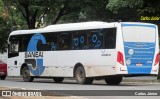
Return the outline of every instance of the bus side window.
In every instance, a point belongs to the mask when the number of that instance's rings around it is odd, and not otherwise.
[[[58,41],[59,35],[58,33],[46,33],[48,34],[43,34],[44,38],[45,37],[46,42],[47,43],[42,45],[42,42],[40,43],[39,40],[37,46],[39,47],[41,45],[44,49],[42,50],[51,51],[55,51],[59,49]],[[41,47],[41,49],[42,49],[42,48]]]
[[[102,31],[104,30],[100,29],[94,29],[96,30],[92,30],[88,31],[90,32],[88,35],[88,39],[89,43],[88,41],[89,45],[89,48],[92,49],[102,49],[103,39],[103,35]]]
[[[38,40],[37,46],[37,50],[40,51],[50,51],[51,48],[50,47],[48,44],[42,44],[42,41],[40,40]]]
[[[51,51],[59,50],[58,49],[58,44],[57,44],[54,42],[50,42],[51,44],[50,43],[51,47]]]
[[[116,28],[108,28],[104,30],[104,42],[105,40],[104,44],[104,48],[109,49],[114,49],[116,45]]]
[[[71,41],[71,37],[72,39],[71,33],[61,33],[60,40],[59,39],[60,50],[70,50],[71,48],[71,43],[72,45]]]
[[[72,47],[73,45],[72,49],[77,50],[84,50],[88,49],[87,40],[87,32],[89,31],[83,31],[85,30],[81,31],[75,31],[74,35],[73,33],[73,37],[72,40],[73,44]]]

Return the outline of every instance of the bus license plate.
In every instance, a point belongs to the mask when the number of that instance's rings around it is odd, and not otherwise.
[[[142,66],[142,64],[141,63],[137,63],[136,66]]]

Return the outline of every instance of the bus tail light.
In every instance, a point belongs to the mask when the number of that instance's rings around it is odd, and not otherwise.
[[[156,56],[155,63],[154,61],[154,66],[158,64],[159,62],[159,52]]]
[[[119,51],[118,50],[117,57],[117,62],[121,63],[120,64],[124,65],[124,61],[123,54]]]

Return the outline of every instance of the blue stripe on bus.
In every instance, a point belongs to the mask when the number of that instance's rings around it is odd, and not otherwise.
[[[33,35],[29,42],[27,49],[27,52],[37,51],[37,44],[40,39],[42,42],[42,44],[46,44],[46,41],[43,35],[41,34],[36,34],[34,35]],[[30,72],[35,76],[39,76],[44,72],[45,68],[45,66],[43,66],[43,57],[41,58],[36,58],[36,68],[34,69],[31,67],[29,67]]]
[[[127,68],[128,70],[128,74],[150,74],[151,72],[152,67],[153,63],[154,56],[155,50],[155,43],[148,43],[142,42],[144,43],[138,42],[124,42],[124,43],[125,59]]]
[[[126,26],[138,26],[149,27],[156,28],[156,26],[154,25],[149,25],[145,24],[147,25],[137,24],[122,24],[124,23],[120,24],[123,26],[121,27]]]

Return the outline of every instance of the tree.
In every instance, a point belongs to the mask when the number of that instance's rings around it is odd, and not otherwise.
[[[44,20],[46,21],[47,25],[50,24],[63,23],[70,22],[89,21],[93,20],[104,21],[111,21],[113,17],[113,13],[109,10],[106,9],[106,6],[108,2],[108,0],[87,0],[83,1],[79,0],[13,0],[11,1],[7,0],[3,0],[4,4],[6,4],[10,10],[10,12],[16,14],[14,15],[13,16],[13,20],[17,22],[14,23],[19,24],[17,21],[18,20],[21,22],[25,22],[19,20],[25,20],[26,23],[29,29],[32,29],[40,27]],[[20,26],[24,26],[25,27],[24,25],[20,25]]]
[[[7,12],[4,6],[3,7],[3,3],[4,2],[0,1],[0,24],[1,22],[0,27],[0,47],[1,45],[0,49],[0,53],[3,53],[5,50],[5,46],[7,43],[8,33],[9,35],[10,29],[10,22],[8,21],[9,17]]]
[[[17,15],[17,13],[20,14],[18,13],[22,14],[16,17],[23,18],[27,24],[28,28],[31,29],[35,28],[36,21],[37,21],[41,14],[46,13],[46,10],[48,10],[48,6],[47,6],[49,3],[48,4],[49,0],[43,1],[45,0],[34,0],[36,1],[32,0],[14,0],[10,1],[6,0],[3,0],[4,4],[10,9],[11,13],[16,12]]]
[[[130,9],[135,9],[135,12],[132,11],[132,15],[138,15],[134,17],[138,17],[138,20],[136,21],[144,21],[142,20],[141,20],[140,16],[159,16],[160,14],[160,1],[158,0],[150,1],[152,0],[109,0],[109,2],[106,7],[108,9],[111,11],[115,12],[114,13],[124,12],[124,11],[120,9],[125,9],[129,10]],[[158,21],[154,21],[150,20],[150,21],[147,20],[147,22],[151,22],[152,23],[158,24]],[[133,21],[135,21],[134,18]],[[146,22],[145,20],[144,22]]]
[[[33,29],[39,27],[41,25],[42,21],[42,19],[45,19],[48,23],[53,24],[55,24],[64,16],[71,14],[73,15],[73,12],[77,16],[81,8],[81,6],[80,5],[84,2],[80,2],[80,0],[47,0],[12,0],[14,1],[2,0],[5,2],[6,6],[12,6],[11,11],[19,13],[21,13],[21,18],[25,19],[26,22],[29,29]]]
[[[1,39],[0,44],[1,47],[0,48],[0,53],[3,53],[5,50],[6,46],[5,46],[7,43],[7,39],[10,32],[10,24],[7,22],[1,17],[0,18],[0,24],[1,22],[0,27],[0,41]]]
[[[108,2],[108,0],[88,0],[88,2],[86,1],[84,6],[83,7],[82,11],[81,11],[84,18],[81,18],[85,21],[108,21],[112,20],[112,16],[113,16],[112,12],[106,9],[106,6]]]
[[[119,7],[119,9],[115,9],[115,6],[110,4],[112,3],[112,0],[86,0],[85,4],[82,8],[81,12],[82,16],[82,20],[86,21],[90,20],[91,21],[104,21],[111,22],[120,20],[125,21],[138,20],[138,16],[136,15],[138,15],[136,11],[137,11],[136,8],[132,8],[128,7],[124,8],[123,7]],[[110,7],[108,7],[106,9],[106,5]],[[115,3],[117,3],[116,1]],[[119,5],[115,5],[117,6]]]

